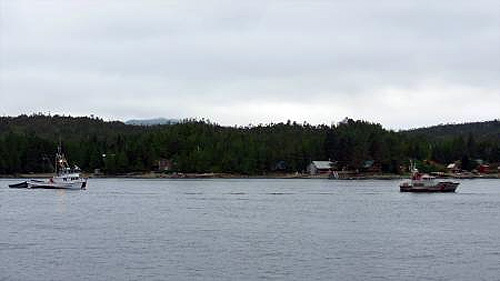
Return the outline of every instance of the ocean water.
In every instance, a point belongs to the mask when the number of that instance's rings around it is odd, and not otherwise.
[[[500,280],[500,180],[462,180],[456,194],[425,194],[399,193],[398,181],[367,181],[222,179],[204,180],[154,180],[90,179],[88,190],[82,191],[9,189],[7,185],[17,181],[3,178],[0,182],[0,280]]]

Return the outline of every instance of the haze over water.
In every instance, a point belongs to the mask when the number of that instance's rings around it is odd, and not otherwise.
[[[0,280],[497,280],[500,275],[500,180],[462,180],[456,194],[421,194],[399,193],[398,181],[266,180],[147,180],[91,179],[87,191],[28,190],[10,189],[6,186],[18,180],[4,179],[0,181]]]

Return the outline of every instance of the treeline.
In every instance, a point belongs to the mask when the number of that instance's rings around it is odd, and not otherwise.
[[[477,135],[474,130],[451,131],[436,139],[426,133],[437,128],[430,128],[413,131],[397,132],[384,129],[380,124],[348,119],[334,125],[314,125],[292,122],[242,127],[224,127],[206,120],[184,120],[177,124],[152,126],[133,126],[118,122],[106,122],[101,119],[92,117],[48,116],[38,114],[37,115],[0,118],[0,174],[9,174],[35,172],[50,172],[53,168],[53,155],[60,140],[71,163],[75,163],[85,171],[91,172],[97,169],[110,174],[156,170],[161,161],[171,164],[171,171],[186,172],[220,172],[244,174],[263,174],[276,171],[289,172],[303,172],[312,160],[331,160],[336,162],[339,169],[363,170],[368,162],[376,166],[382,172],[399,173],[410,159],[444,164],[460,160],[471,170],[473,159],[482,159],[491,163],[500,162],[500,122],[494,120],[488,134]]]

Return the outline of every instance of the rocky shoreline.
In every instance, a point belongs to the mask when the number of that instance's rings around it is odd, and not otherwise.
[[[151,172],[147,173],[136,172],[134,173],[130,173],[114,175],[100,174],[94,174],[84,173],[83,176],[89,178],[120,178],[143,179],[326,179],[330,178],[330,174],[322,174],[314,175],[298,173],[271,173],[260,175],[249,175],[225,173],[172,173],[168,174]],[[344,175],[337,180],[395,180],[408,178],[408,175],[388,174],[361,174],[350,173]],[[471,179],[500,179],[500,174],[476,174],[470,173],[452,174],[446,173],[448,174],[432,174],[438,178]],[[54,175],[51,173],[30,173],[28,174],[4,175],[0,175],[0,178],[49,178]]]

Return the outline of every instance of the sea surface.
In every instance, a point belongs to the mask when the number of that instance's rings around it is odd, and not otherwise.
[[[399,192],[398,181],[366,180],[362,181],[251,179],[165,180],[91,179],[87,191],[9,189],[7,185],[20,180],[2,179],[0,183],[0,280],[379,280],[500,280],[500,180],[463,180],[455,194],[416,194]]]

